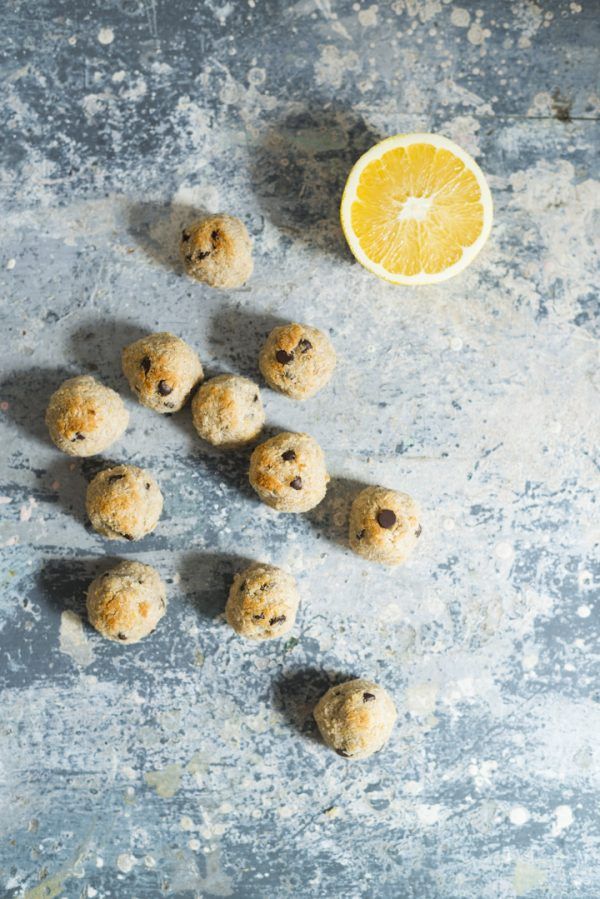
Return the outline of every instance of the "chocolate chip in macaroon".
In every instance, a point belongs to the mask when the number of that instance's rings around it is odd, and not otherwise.
[[[276,616],[270,619],[269,620],[269,625],[272,626],[276,624],[282,623],[286,621],[286,615],[282,615],[280,616]]]
[[[220,235],[220,233],[218,229],[216,229],[212,231],[211,235],[211,239],[214,243],[219,239]]]
[[[361,531],[356,534],[356,539],[361,540],[364,536],[366,531],[367,530],[363,528]]]
[[[375,695],[369,692],[364,692],[363,695],[363,702],[367,702],[374,701],[376,697],[375,696]]]
[[[151,360],[148,356],[144,356],[141,360],[140,362],[140,366],[146,374],[150,371],[151,365]]]
[[[294,461],[296,458],[296,454],[294,450],[290,449],[283,452],[281,458],[285,461]]]
[[[396,515],[392,510],[388,509],[383,509],[378,512],[377,517],[377,521],[380,526],[385,529],[391,529],[396,522]]]
[[[164,406],[167,408],[173,409],[175,408],[175,404],[171,402],[166,402],[165,400]],[[173,413],[169,413],[167,414],[171,414]]]
[[[418,539],[421,535],[422,531],[422,526],[419,524],[415,532],[415,535]]]
[[[304,338],[298,342],[297,348],[301,351],[302,355],[306,353],[312,348],[312,343],[308,339]]]
[[[123,533],[122,535],[125,539],[129,541],[133,541],[135,538],[134,536],[127,534]]]
[[[264,613],[259,613],[261,614],[255,614],[253,615],[253,619],[258,620],[263,620],[265,617]]]
[[[190,235],[188,232],[184,231],[183,230],[182,237],[182,241],[185,242],[189,241],[190,237]]]
[[[77,441],[86,440],[85,435],[79,432],[76,432],[75,436],[72,438],[72,442]]]
[[[164,380],[160,380],[158,383],[157,388],[158,393],[162,396],[166,396],[170,394],[174,390],[172,386],[168,384],[168,382]]]
[[[149,490],[151,488],[151,484],[148,482],[146,482],[145,486],[146,490]]]
[[[211,251],[198,251],[196,254],[196,259],[197,261],[201,261],[206,258],[210,255]]]
[[[123,641],[127,640],[127,635],[123,633],[118,633],[118,635],[117,636],[119,640]]]
[[[297,476],[290,483],[290,487],[298,491],[302,489],[302,481],[301,477]]]
[[[259,398],[258,394],[257,396],[256,394],[253,399],[254,404],[255,403],[258,402]]]
[[[109,476],[108,481],[110,483],[118,481],[124,478],[126,476],[123,474],[116,474],[118,475],[113,475]]]
[[[293,361],[294,356],[283,349],[276,350],[275,357],[278,363],[285,365]]]
[[[346,750],[341,748],[335,750],[337,754],[343,757],[348,758],[352,755]]]

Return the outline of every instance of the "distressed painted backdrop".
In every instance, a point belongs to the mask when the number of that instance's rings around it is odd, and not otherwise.
[[[598,600],[598,303],[593,240],[599,193],[593,165],[598,142],[598,3],[401,0],[390,2],[220,0],[12,0],[3,8],[2,213],[2,503],[0,888],[2,897],[67,897],[297,899],[508,899],[515,896],[597,899],[600,894]],[[148,330],[171,330],[192,342],[209,372],[233,371],[257,377],[257,349],[273,322],[294,318],[329,331],[340,361],[331,387],[302,405],[264,390],[270,426],[310,431],[323,446],[333,478],[326,500],[310,515],[281,517],[259,504],[246,482],[247,453],[218,454],[197,440],[187,410],[167,420],[135,404],[120,373],[120,348]],[[344,177],[359,154],[381,136],[410,130],[438,130],[473,152],[489,178],[497,208],[493,236],[467,273],[441,286],[413,290],[380,283],[350,259],[336,215]],[[84,593],[89,580],[120,556],[155,564],[169,585],[169,612],[152,638],[130,648],[104,642],[85,622]],[[399,707],[399,721],[388,749],[365,763],[345,763],[317,741],[310,708],[332,680],[353,674],[377,679],[391,691]],[[42,419],[48,396],[66,375],[93,373],[127,397],[132,426],[106,458],[72,461],[50,445]],[[352,556],[344,543],[348,503],[363,483],[380,483],[413,493],[425,510],[420,550],[405,568],[389,571]],[[111,544],[90,531],[83,512],[86,483],[109,458],[149,467],[167,497],[157,533],[138,544]],[[292,638],[263,645],[246,644],[229,630],[221,617],[232,574],[248,558],[289,566],[298,578],[304,603]],[[173,250],[179,229],[199,208],[240,214],[253,234],[257,271],[244,290],[216,293],[183,277]]]

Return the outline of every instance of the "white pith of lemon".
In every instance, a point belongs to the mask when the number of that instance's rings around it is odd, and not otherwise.
[[[343,232],[354,256],[366,268],[384,279],[398,284],[419,285],[440,282],[461,272],[470,264],[486,242],[493,220],[493,202],[485,177],[472,157],[450,140],[440,135],[418,133],[391,137],[375,145],[360,158],[351,170],[343,194],[340,213]]]

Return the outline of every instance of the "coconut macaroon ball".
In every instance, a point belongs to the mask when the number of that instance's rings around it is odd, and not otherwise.
[[[356,679],[330,688],[319,701],[314,710],[314,716],[324,742],[342,756],[349,759],[357,760],[366,758],[381,749],[389,739],[397,716],[397,712],[394,702],[385,689],[370,681],[361,679]]]
[[[147,636],[153,631],[165,613],[167,601],[165,587],[157,571],[149,565],[133,561],[124,561],[93,581],[88,589],[87,600],[87,609],[90,622],[97,631],[110,640],[125,643],[135,643]]]
[[[252,381],[240,376],[226,374],[211,379],[203,384],[196,393],[192,401],[192,409],[193,423],[200,437],[215,446],[233,448],[246,444],[258,436],[264,424],[265,414],[259,389]]]
[[[250,277],[253,270],[252,243],[245,225],[238,218],[224,214],[217,214],[202,218],[183,230],[180,245],[180,251],[187,275],[216,288],[234,288],[242,286]]]
[[[304,433],[283,432],[257,446],[252,453],[250,461],[249,479],[252,486],[262,501],[276,510],[286,512],[304,512],[313,508],[324,498],[329,477],[327,473],[323,451],[315,439]]]
[[[86,510],[93,528],[102,535],[110,539],[137,540],[152,532],[158,523],[163,507],[163,496],[154,478],[147,470],[131,465],[119,465],[99,472],[89,484],[86,497]]]
[[[125,347],[122,354],[123,372],[141,404],[160,413],[170,413],[180,410],[187,401],[197,384],[203,380],[203,369],[197,354],[184,340],[168,332],[161,332],[149,335]]]
[[[257,640],[266,640],[280,637],[289,632],[295,623],[299,602],[299,596],[294,578],[284,570],[267,564],[256,563],[235,576],[229,595],[226,607],[226,620],[237,633],[247,638]]]
[[[129,414],[120,396],[113,390],[101,384],[90,376],[79,376],[67,380],[52,394],[46,412],[45,420],[53,443],[62,451],[73,456],[87,457],[104,451],[121,436],[128,426]]]
[[[269,386],[294,399],[303,400],[313,396],[330,380],[336,364],[336,356],[335,351],[328,337],[321,330],[301,324],[291,323],[272,329],[260,353],[259,360],[260,370]]]
[[[358,554],[370,560],[390,565],[397,565],[405,562],[414,549],[422,532],[419,506],[409,495],[377,486],[366,488],[358,494],[351,507],[349,529],[349,541],[351,549]]]

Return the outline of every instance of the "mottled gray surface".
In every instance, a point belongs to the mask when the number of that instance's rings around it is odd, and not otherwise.
[[[0,887],[3,897],[239,897],[243,899],[463,899],[599,897],[598,538],[598,302],[593,237],[600,188],[592,168],[597,140],[598,3],[399,0],[391,3],[140,0],[11,0],[3,9],[2,240],[2,590]],[[208,370],[257,375],[257,349],[272,321],[294,318],[328,329],[340,355],[332,386],[304,405],[264,391],[270,425],[312,432],[325,449],[333,480],[323,506],[304,517],[279,516],[257,503],[246,482],[247,454],[210,453],[193,434],[188,410],[167,420],[135,404],[119,371],[120,348],[148,329],[170,329],[193,342]],[[350,260],[336,220],[341,185],[355,157],[382,134],[424,129],[441,131],[475,154],[490,180],[496,206],[496,224],[484,253],[465,274],[441,286],[415,290],[382,284]],[[167,498],[157,533],[139,544],[115,545],[90,532],[83,514],[85,484],[105,459],[71,461],[49,445],[42,418],[48,395],[67,373],[93,372],[127,396],[132,426],[109,457],[152,468]],[[347,764],[316,741],[310,708],[331,680],[348,674],[375,678],[393,693],[401,713],[389,748],[365,763]],[[169,585],[169,612],[152,638],[130,648],[106,643],[85,623],[84,589],[118,555],[157,565]],[[348,505],[359,484],[379,481],[418,497],[426,514],[421,549],[404,569],[387,571],[351,556],[343,542]],[[256,275],[243,291],[217,293],[184,279],[172,254],[173,238],[194,207],[241,214],[256,241]],[[222,619],[227,587],[240,557],[288,565],[298,576],[304,602],[293,639],[254,647],[233,636]]]

